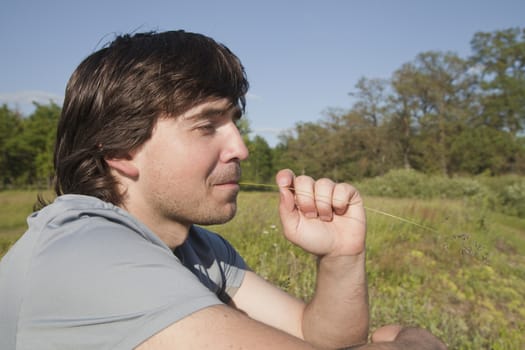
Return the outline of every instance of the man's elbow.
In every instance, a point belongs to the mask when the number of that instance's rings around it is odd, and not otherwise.
[[[328,334],[317,341],[308,341],[313,345],[321,349],[344,349],[365,344],[368,342],[369,332],[369,327],[368,322],[364,322],[364,323],[358,326],[354,326],[351,330],[346,329],[344,331],[340,329],[336,331],[329,335]]]
[[[336,348],[347,348],[351,347],[365,344],[368,342],[369,332],[369,323],[367,322],[363,322],[362,324],[354,328],[347,339],[346,340],[346,344],[341,344],[343,345]]]

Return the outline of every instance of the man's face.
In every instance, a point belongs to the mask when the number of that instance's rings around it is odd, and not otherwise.
[[[239,190],[240,162],[248,157],[248,151],[235,124],[241,113],[237,106],[233,106],[227,99],[218,99],[198,105],[180,116],[173,118],[160,118],[154,128],[151,137],[142,147],[132,154],[133,160],[139,171],[138,176],[133,186],[128,189],[128,199],[135,212],[141,212],[137,216],[151,226],[158,224],[162,226],[172,221],[183,225],[196,224],[214,224],[223,223],[231,219],[236,211],[236,198]]]

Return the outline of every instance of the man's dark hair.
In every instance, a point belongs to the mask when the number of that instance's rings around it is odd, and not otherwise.
[[[119,36],[106,47],[88,56],[76,69],[67,86],[61,117],[58,126],[54,157],[56,194],[81,194],[93,196],[116,205],[122,204],[122,195],[118,190],[118,185],[103,157],[113,158],[124,157],[150,138],[153,127],[160,116],[174,117],[201,103],[217,98],[226,98],[244,110],[248,83],[244,69],[239,59],[225,46],[204,35],[179,31],[153,32]]]

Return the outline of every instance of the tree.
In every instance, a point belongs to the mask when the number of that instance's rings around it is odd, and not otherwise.
[[[36,109],[32,115],[28,118],[25,129],[25,134],[30,140],[31,147],[34,151],[33,165],[34,167],[33,181],[36,185],[39,183],[45,186],[50,187],[54,169],[52,159],[53,151],[56,135],[57,124],[61,113],[61,109],[55,102],[48,105],[35,104]]]
[[[331,158],[333,162],[333,166],[344,180],[352,180],[381,175],[387,172],[396,162],[396,158],[392,152],[394,149],[388,139],[388,131],[384,123],[375,124],[375,121],[360,109],[354,108],[344,114],[331,116],[331,118],[326,124],[333,133],[332,140],[332,144],[336,143],[336,148],[332,148],[335,154]]]
[[[295,125],[294,130],[287,133],[281,136],[281,142],[285,151],[280,153],[283,158],[278,159],[279,164],[285,163],[297,174],[307,174],[314,177],[324,176],[326,173],[326,158],[324,158],[326,145],[330,138],[329,131],[318,123],[310,122],[300,122]]]
[[[404,168],[409,169],[413,168],[412,161],[414,150],[414,140],[416,132],[418,119],[421,117],[421,110],[424,113],[426,106],[419,100],[418,95],[427,93],[424,89],[418,90],[418,76],[416,67],[411,63],[406,63],[401,68],[394,72],[392,79],[392,85],[394,92],[390,98],[393,112],[391,116],[389,129],[393,140],[400,150]]]
[[[7,186],[12,184],[16,175],[13,171],[10,160],[12,157],[12,153],[11,146],[14,140],[21,132],[22,118],[20,114],[9,109],[7,105],[4,104],[0,109],[0,174],[1,188],[5,188]]]
[[[466,129],[455,139],[451,146],[452,170],[456,173],[472,174],[477,175],[488,171],[493,175],[500,175],[514,170],[513,167],[518,161],[518,156],[523,154],[523,149],[520,150],[518,144],[509,137],[508,133],[486,126],[481,127]]]
[[[482,81],[481,88],[483,95],[483,114],[485,124],[501,130],[507,131],[514,137],[525,128],[525,29],[513,28],[492,32],[479,32],[475,34],[471,42],[473,53],[470,59],[474,68],[479,74]]]
[[[253,140],[248,140],[247,145],[250,154],[249,158],[241,163],[243,177],[243,181],[253,182],[258,184],[263,183],[272,183],[274,174],[272,163],[272,150],[264,138],[260,136],[256,135]]]
[[[371,122],[374,127],[377,127],[384,117],[387,109],[387,98],[386,93],[388,86],[388,80],[376,78],[377,79],[370,79],[363,77],[359,79],[355,87],[358,91],[349,93],[349,95],[357,98],[357,102],[354,104],[353,109]]]
[[[49,105],[43,105],[35,104],[36,108],[34,112],[27,118],[19,118],[19,123],[17,129],[13,131],[15,135],[8,137],[4,145],[5,164],[8,174],[8,184],[17,186],[26,185],[49,186],[52,176],[53,170],[52,157],[53,147],[55,140],[55,131],[61,110],[58,105],[52,103]]]
[[[374,121],[359,111],[353,109],[346,112],[338,110],[330,110],[320,122],[297,123],[293,131],[281,136],[281,142],[275,150],[275,165],[286,164],[300,174],[305,173],[314,177],[329,177],[337,181],[346,181],[358,179],[369,176],[376,176],[385,173],[391,166],[394,157],[390,157],[392,148],[388,145],[385,133],[386,129],[382,126],[374,126]]]
[[[393,122],[397,122],[405,161],[405,167],[413,167],[417,164],[416,169],[427,171],[438,171],[448,175],[450,168],[450,145],[454,138],[468,125],[468,121],[472,114],[472,108],[474,95],[475,77],[469,74],[469,63],[452,53],[426,52],[418,55],[414,61],[405,65],[397,71],[393,78],[395,113]],[[413,152],[417,145],[418,152]]]

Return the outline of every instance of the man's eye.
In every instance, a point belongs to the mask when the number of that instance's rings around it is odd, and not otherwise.
[[[198,130],[204,133],[211,133],[215,132],[215,126],[212,124],[205,124],[197,127]]]

